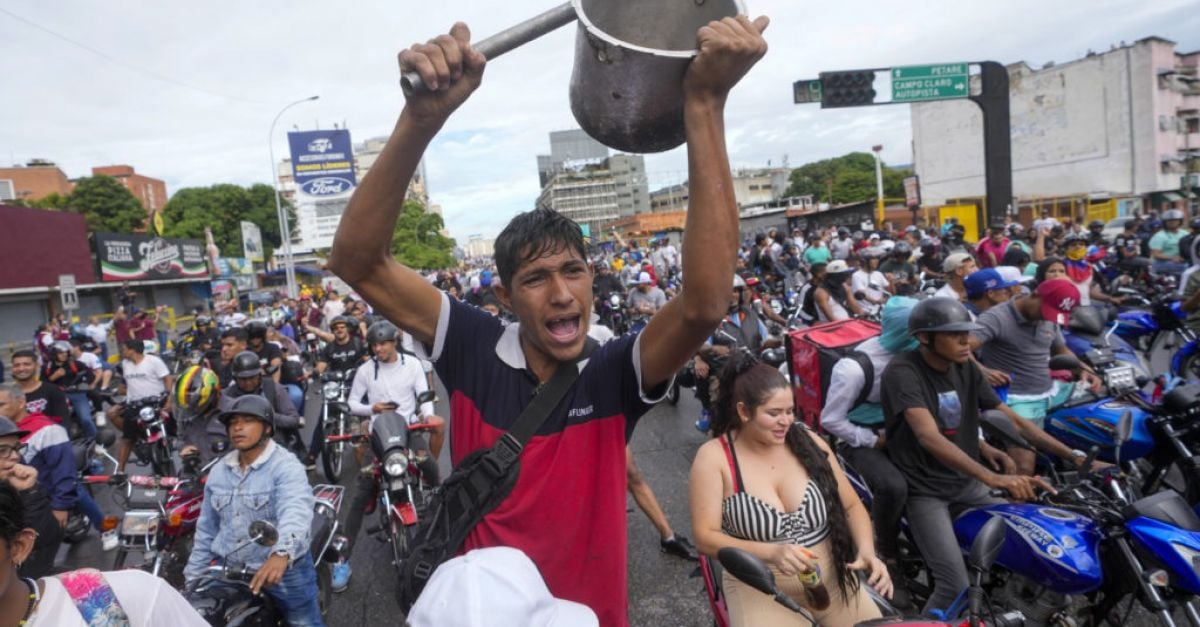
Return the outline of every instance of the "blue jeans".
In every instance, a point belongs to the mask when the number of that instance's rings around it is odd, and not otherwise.
[[[1161,260],[1153,260],[1152,269],[1155,274],[1169,274],[1177,277],[1187,269],[1187,263]]]
[[[103,518],[103,514],[91,495],[82,483],[77,483],[77,506],[81,511],[89,520],[93,528],[100,530]]]
[[[286,571],[279,584],[263,589],[277,604],[282,611],[288,624],[294,627],[325,627],[319,610],[317,577],[311,554],[306,551],[302,557],[294,562]]]
[[[168,332],[164,331],[157,331],[156,333],[158,341],[160,354],[167,350],[168,340]]]
[[[284,384],[290,399],[300,415],[304,416],[304,392],[300,386],[296,384]]]
[[[89,396],[86,392],[68,392],[65,394],[72,405],[72,411],[84,434],[91,439],[95,439],[97,435],[97,428],[92,416],[92,408]]]

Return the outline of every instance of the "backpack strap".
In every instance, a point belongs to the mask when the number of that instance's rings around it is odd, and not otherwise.
[[[733,483],[734,493],[745,492],[745,488],[740,473],[735,451],[732,442],[731,436],[728,434],[719,439],[730,467]]]
[[[874,368],[873,363],[866,354],[858,350],[854,350],[846,356],[855,361],[862,369],[865,378],[863,386],[851,409],[859,406],[866,402],[874,386]]]
[[[56,576],[65,589],[83,618],[84,623],[90,626],[102,626],[129,627],[130,620],[115,593],[99,570],[87,568],[61,574]]]

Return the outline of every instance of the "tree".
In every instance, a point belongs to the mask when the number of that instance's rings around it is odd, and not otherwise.
[[[401,263],[412,268],[429,270],[446,268],[457,265],[452,253],[456,241],[441,234],[444,224],[440,215],[426,211],[420,201],[410,199],[405,201],[394,231],[391,249],[394,256]]]
[[[145,228],[149,213],[132,193],[114,178],[102,175],[80,178],[76,183],[73,190],[65,199],[65,209],[85,216],[88,232],[128,233]],[[50,201],[52,203],[60,201],[48,198],[38,202]]]
[[[219,184],[204,188],[185,188],[177,191],[163,209],[164,237],[203,239],[205,226],[211,228],[215,242],[222,256],[243,257],[243,244],[240,223],[246,221],[259,225],[263,238],[264,255],[268,259],[282,243],[275,205],[274,192],[268,184],[256,184],[248,188],[230,184]],[[294,208],[284,200],[291,224],[296,222]]]
[[[832,181],[834,202],[840,204],[870,200],[876,198],[875,160],[873,154],[862,152],[854,152],[841,157],[808,163],[792,171],[787,196],[812,195],[818,202],[830,203],[829,186]],[[912,174],[911,170],[895,170],[888,168],[885,162],[883,173],[885,198],[904,197],[903,179]]]

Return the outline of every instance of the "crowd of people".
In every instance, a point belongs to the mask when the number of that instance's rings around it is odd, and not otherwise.
[[[11,358],[12,379],[0,391],[0,625],[93,624],[132,619],[140,624],[204,624],[184,599],[161,580],[142,573],[53,572],[55,554],[73,508],[99,529],[103,516],[80,481],[72,437],[96,437],[101,416],[120,431],[115,473],[122,476],[139,435],[129,404],[161,396],[182,456],[214,460],[184,577],[191,583],[233,555],[254,573],[249,588],[272,598],[290,625],[323,625],[309,545],[314,502],[309,479],[324,437],[318,424],[308,445],[292,441],[305,402],[297,377],[354,372],[349,405],[365,434],[382,414],[394,412],[428,429],[434,461],[445,445],[456,473],[513,437],[515,422],[563,372],[570,383],[528,440],[507,450],[521,461],[494,478],[506,491],[487,508],[465,499],[468,516],[453,522],[463,538],[407,615],[410,625],[473,624],[463,613],[479,609],[446,591],[478,585],[482,573],[508,568],[526,594],[497,594],[506,584],[493,580],[487,615],[510,624],[627,625],[626,491],[661,532],[661,551],[687,559],[737,546],[761,560],[778,576],[782,590],[826,626],[851,625],[881,616],[867,588],[913,610],[945,609],[967,584],[966,568],[951,527],[951,510],[993,501],[996,488],[1021,501],[1053,487],[1034,475],[1032,453],[995,448],[980,438],[980,411],[997,410],[1030,444],[1072,466],[1086,457],[1041,430],[1046,413],[1069,391],[1049,377],[1050,356],[1066,351],[1060,330],[1079,307],[1118,305],[1122,299],[1096,265],[1110,262],[1129,275],[1183,273],[1200,262],[1179,212],[1128,221],[1109,242],[1103,224],[1061,223],[1051,217],[994,227],[973,247],[958,223],[863,232],[841,227],[768,231],[741,242],[721,123],[727,93],[764,53],[766,20],[737,18],[704,28],[684,85],[691,197],[683,244],[656,238],[644,247],[615,235],[603,246],[588,246],[575,222],[542,208],[515,216],[497,239],[492,264],[425,274],[402,265],[389,254],[401,198],[430,138],[481,83],[484,63],[461,23],[446,36],[401,52],[400,62],[434,89],[410,98],[391,138],[345,210],[327,268],[354,289],[281,299],[252,316],[233,309],[197,315],[194,327],[170,345],[197,358],[171,368],[157,354],[171,339],[159,335],[162,310],[138,310],[128,289],[111,324],[92,320],[77,337],[61,319],[39,329],[34,348]],[[677,378],[689,381],[704,408],[707,439],[695,456],[688,484],[694,545],[671,525],[638,469],[628,444],[642,416],[670,394]],[[797,420],[791,380],[761,358],[787,328],[857,317],[879,319],[882,333],[834,366],[818,432]],[[727,573],[722,582],[733,626],[795,624],[794,614]],[[896,562],[901,511],[935,582],[924,608],[911,608]],[[359,475],[344,526],[352,549],[375,486]],[[436,376],[452,400],[446,418],[418,399]],[[876,497],[869,510],[852,488],[837,453],[860,472]],[[273,545],[254,544],[248,521],[269,520],[279,532]],[[350,585],[349,549],[332,571],[335,591]],[[807,593],[813,581],[824,582],[832,595],[826,608]],[[1199,301],[1200,281],[1194,273],[1184,281],[1187,302]],[[362,467],[371,452],[360,446],[353,454]],[[106,359],[111,332],[120,359]],[[993,389],[1009,385],[1006,401]]]

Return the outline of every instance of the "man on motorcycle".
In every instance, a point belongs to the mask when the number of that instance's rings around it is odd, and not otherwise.
[[[966,296],[966,290],[964,284],[965,277],[977,270],[976,264],[972,256],[966,253],[955,253],[950,255],[943,261],[941,269],[945,276],[947,282],[934,293],[934,297],[944,297],[962,301]]]
[[[223,450],[229,444],[224,424],[219,420],[221,397],[221,388],[216,374],[203,366],[196,365],[190,367],[180,375],[174,389],[174,398],[177,409],[177,419],[179,438],[183,445],[180,452],[181,458],[196,453],[205,465],[220,452],[214,451],[214,445]]]
[[[11,359],[12,375],[13,381],[19,385],[25,396],[30,413],[46,415],[59,424],[65,424],[70,418],[71,411],[66,396],[58,386],[40,380],[37,363],[37,356],[32,350],[24,349],[13,352]]]
[[[1005,303],[1010,299],[1012,288],[1020,284],[1016,281],[1006,281],[996,268],[986,268],[977,271],[966,277],[964,284],[966,291],[966,301],[962,304],[972,314],[973,319],[995,306]]]
[[[653,281],[648,272],[640,272],[633,288],[630,292],[628,298],[628,307],[632,316],[648,316],[652,315],[664,306],[667,301],[665,294]]]
[[[277,603],[289,625],[324,626],[318,604],[317,577],[309,546],[314,500],[304,469],[296,459],[272,440],[275,423],[270,402],[258,395],[246,395],[235,400],[219,415],[234,449],[212,468],[205,484],[203,505],[196,529],[192,551],[183,575],[190,583],[203,574],[213,561],[230,561],[257,570],[249,585],[254,594],[266,593]],[[249,541],[248,525],[255,520],[266,520],[278,529],[278,541],[268,548]]]
[[[952,528],[951,508],[1000,502],[989,494],[989,489],[1004,489],[1016,500],[1032,500],[1036,488],[1053,489],[1039,478],[996,472],[981,463],[979,411],[1002,405],[971,357],[968,334],[977,327],[961,304],[951,299],[931,298],[916,304],[908,317],[907,332],[919,342],[919,349],[894,356],[884,370],[880,388],[888,455],[908,483],[907,519],[919,551],[934,579],[934,590],[922,611],[948,608],[968,583],[966,567]],[[992,449],[983,450],[989,461],[1011,473],[1015,468],[1012,460]]]
[[[72,413],[82,434],[89,438],[95,439],[98,431],[92,415],[92,405],[87,390],[96,379],[95,373],[86,365],[76,359],[73,354],[71,345],[64,341],[57,341],[52,345],[50,353],[52,359],[42,368],[42,377],[46,382],[54,384],[60,387],[71,404]]]
[[[357,416],[367,416],[371,419],[362,423],[363,434],[368,434],[375,418],[384,412],[394,412],[407,419],[410,424],[427,424],[433,427],[429,440],[430,458],[420,468],[426,484],[438,486],[437,462],[444,440],[444,420],[434,414],[434,403],[428,402],[418,406],[416,400],[419,394],[429,389],[424,370],[416,356],[398,349],[400,330],[388,321],[378,321],[368,329],[368,342],[374,358],[360,366],[355,374],[348,401],[352,413]],[[346,522],[346,537],[355,545],[362,522],[363,512],[375,491],[374,476],[360,472]],[[334,591],[345,590],[352,572],[347,551],[343,560],[334,565],[332,582]],[[366,463],[366,452],[361,446],[357,454],[360,464]]]
[[[248,349],[256,354],[265,364],[264,370],[270,373],[272,379],[278,383],[280,379],[283,355],[279,347],[272,343],[267,341],[267,324],[260,320],[253,320],[246,325]]]
[[[221,334],[220,343],[219,363],[212,364],[213,368],[217,374],[222,387],[227,387],[234,382],[232,363],[235,357],[248,349],[248,335],[246,329],[241,327],[232,327],[227,329]]]
[[[909,260],[912,255],[912,248],[906,241],[899,241],[891,250],[886,261],[882,263],[879,269],[888,279],[891,284],[891,292],[896,295],[907,295],[915,291],[919,278],[914,266]]]
[[[1150,238],[1149,243],[1154,272],[1160,274],[1168,274],[1177,276],[1183,272],[1186,268],[1179,244],[1186,234],[1181,228],[1184,216],[1183,211],[1176,209],[1171,209],[1163,213],[1163,228],[1156,233]]]
[[[123,431],[118,450],[116,474],[123,474],[134,443],[141,435],[138,431],[137,417],[125,414],[124,407],[142,399],[164,395],[173,386],[173,378],[164,362],[158,356],[145,354],[143,340],[126,340],[120,344],[122,358],[121,373],[126,401],[125,405],[113,406],[110,410],[110,421]],[[171,403],[168,397],[166,409],[170,409]]]
[[[318,378],[329,371],[346,373],[359,367],[369,356],[363,341],[351,332],[351,327],[357,327],[357,321],[349,316],[337,316],[331,319],[330,326],[331,333],[325,333],[313,328],[308,329],[327,342],[317,358],[314,370]],[[315,425],[305,464],[315,465],[316,456],[320,453],[324,439],[323,426],[319,420]]]
[[[225,388],[221,398],[223,409],[227,409],[239,397],[249,395],[259,395],[267,399],[273,410],[274,431],[276,439],[289,450],[301,455],[302,442],[299,438],[298,432],[302,425],[302,420],[284,387],[269,377],[265,377],[261,365],[260,357],[252,351],[243,351],[235,356],[231,364],[234,383]]]

